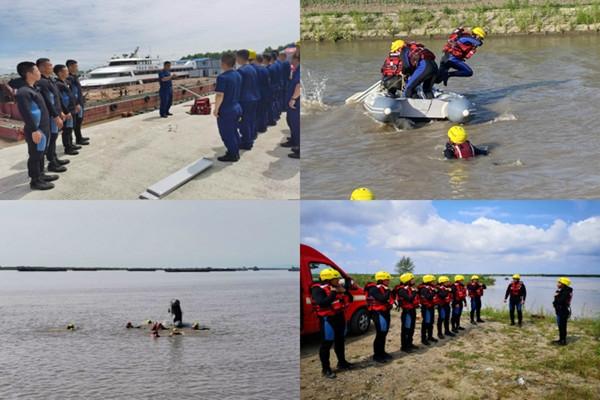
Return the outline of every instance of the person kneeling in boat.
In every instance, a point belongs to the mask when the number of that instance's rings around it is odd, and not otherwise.
[[[183,326],[182,319],[182,311],[180,303],[181,302],[177,299],[173,299],[170,305],[169,312],[169,313],[173,315],[173,322],[174,326],[179,328]]]
[[[554,342],[555,344],[566,345],[567,343],[566,339],[567,335],[567,322],[571,314],[571,308],[570,308],[573,292],[570,279],[566,277],[560,277],[558,281],[553,303],[556,313],[556,319],[559,331],[559,340]]]
[[[482,46],[486,33],[482,27],[474,27],[470,33],[466,31],[461,27],[453,31],[443,49],[444,54],[440,63],[439,73],[435,83],[443,82],[446,87],[449,77],[469,77],[473,75],[473,70],[467,65],[465,60],[471,58],[476,52],[478,47]],[[453,68],[453,71],[448,71]]]
[[[474,157],[480,155],[488,155],[488,151],[486,149],[478,148],[470,143],[466,130],[462,127],[457,125],[452,127],[448,131],[448,136],[449,140],[446,144],[446,147],[444,151],[444,157],[447,159],[465,159]]]
[[[409,66],[403,63],[403,57],[406,57],[408,50],[403,40],[395,40],[390,47],[390,51],[381,68],[382,79],[382,83],[384,87],[392,97],[396,97],[397,91],[402,91],[404,84],[404,80],[405,72],[408,74],[408,71],[403,71],[404,65]]]
[[[418,86],[422,85],[424,99],[433,99],[433,86],[438,74],[438,67],[435,61],[435,55],[421,43],[413,42],[406,43],[407,50],[403,50],[403,69],[409,73],[409,76],[404,89],[404,97],[409,98],[418,98],[417,91]]]

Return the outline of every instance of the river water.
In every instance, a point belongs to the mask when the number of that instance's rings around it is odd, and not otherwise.
[[[366,116],[361,105],[346,106],[343,101],[354,93],[365,89],[379,79],[379,70],[388,49],[389,41],[363,41],[339,43],[303,43],[303,83],[306,99],[302,116],[303,151],[301,184],[303,198],[348,198],[353,188],[366,185],[381,199],[499,198],[584,198],[600,196],[600,179],[598,157],[600,150],[600,35],[577,35],[572,36],[520,36],[508,38],[490,38],[469,63],[475,71],[472,78],[451,78],[447,89],[464,94],[475,104],[477,111],[467,130],[474,145],[488,145],[492,155],[468,161],[444,161],[442,154],[450,122],[438,121],[410,131],[397,131],[392,127],[379,125]],[[443,40],[424,40],[425,44],[439,55]]]
[[[297,273],[272,271],[230,273],[100,272],[32,272],[0,271],[0,320],[3,328],[0,332],[0,399],[181,399],[185,398],[220,399],[299,399],[299,322],[297,293],[298,277]],[[197,321],[212,328],[197,335],[151,338],[144,331],[124,329],[127,322],[139,323],[146,319],[169,320],[167,310],[171,299],[176,297],[181,300],[184,322]],[[60,330],[71,321],[82,329],[73,332]]]
[[[571,309],[573,317],[600,317],[600,278],[571,278],[573,290],[574,290]],[[556,284],[557,278],[545,277],[523,277],[522,281],[526,285],[527,293],[525,308],[532,313],[539,313],[541,309],[547,314],[554,314],[552,303],[556,288]],[[504,296],[511,279],[505,280],[505,277],[495,277],[496,281],[495,285],[490,287],[485,291],[482,299],[483,307],[489,306],[500,309],[508,306],[503,303]]]

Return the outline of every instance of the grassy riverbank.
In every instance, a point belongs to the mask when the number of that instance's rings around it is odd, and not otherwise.
[[[398,313],[393,312],[391,328],[387,342],[387,350],[395,357],[392,362],[380,366],[369,359],[372,353],[373,330],[361,337],[352,337],[347,340],[347,358],[358,365],[356,370],[340,373],[334,382],[321,377],[318,356],[318,340],[303,344],[301,351],[301,398],[306,400],[327,398],[368,399],[400,398],[409,399],[433,398],[456,399],[595,399],[600,397],[600,319],[574,319],[569,322],[568,346],[556,346],[550,342],[558,338],[557,328],[553,316],[525,314],[523,328],[508,325],[508,312],[488,308],[483,311],[483,318],[488,322],[474,326],[468,323],[468,316],[463,316],[463,325],[467,329],[454,338],[447,338],[430,347],[423,346],[415,353],[407,354],[399,352],[400,325]],[[419,344],[420,320],[415,331],[415,344]]]
[[[301,39],[313,41],[332,41],[374,38],[409,37],[445,37],[457,26],[471,27],[479,25],[485,27],[489,35],[542,34],[576,32],[600,32],[600,0],[578,2],[530,1],[516,0],[479,2],[433,1],[418,2],[403,0],[352,1],[302,0]]]
[[[374,276],[371,274],[349,274],[352,278],[360,287],[364,287],[367,282],[374,281]],[[480,277],[480,281],[488,286],[493,286],[495,283],[495,278],[483,275],[479,275]],[[400,283],[399,274],[392,274],[392,279],[390,284],[391,288]],[[422,282],[423,275],[415,275],[415,281],[417,284]],[[436,280],[440,275],[445,275],[449,277],[452,282],[455,274],[436,274]],[[462,274],[465,278],[465,282],[469,282],[472,274]]]

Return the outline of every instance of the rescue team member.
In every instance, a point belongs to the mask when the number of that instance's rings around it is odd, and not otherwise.
[[[18,74],[24,80],[25,85],[19,88],[16,95],[17,106],[24,123],[24,132],[28,150],[28,174],[31,179],[30,184],[31,189],[42,190],[46,190],[54,188],[54,184],[50,182],[58,179],[58,175],[46,175],[43,173],[44,169],[44,155],[46,151],[50,133],[50,117],[44,100],[39,91],[35,88],[35,84],[42,78],[39,70],[33,62],[26,61],[18,64],[17,69]]]
[[[76,101],[76,112],[74,115],[74,124],[73,129],[76,140],[76,144],[81,146],[89,144],[89,138],[82,136],[81,129],[82,123],[84,116],[85,98],[84,100],[83,91],[78,76],[78,63],[74,60],[67,60],[66,65],[69,71],[69,76],[68,78],[73,95]]]
[[[267,131],[268,113],[268,108],[272,97],[270,85],[271,85],[269,73],[267,69],[263,64],[264,59],[262,55],[257,55],[251,51],[251,56],[255,55],[255,58],[253,64],[252,64],[256,70],[257,74],[260,97],[257,108],[256,127],[257,133],[264,133]]]
[[[320,321],[322,341],[319,354],[322,367],[322,375],[333,380],[336,376],[331,369],[329,357],[332,344],[338,360],[338,369],[346,370],[350,369],[354,366],[345,359],[345,344],[346,324],[344,311],[345,309],[344,288],[338,283],[341,276],[339,272],[333,269],[330,268],[320,271],[320,282],[312,284],[311,291],[312,302],[315,311]]]
[[[163,63],[163,68],[158,74],[160,88],[159,89],[159,96],[160,100],[159,113],[161,118],[168,118],[169,115],[173,115],[169,111],[172,104],[173,92],[172,81],[176,75],[171,73],[171,64],[168,60]]]
[[[280,67],[281,73],[281,91],[280,102],[282,106],[282,112],[287,112],[287,105],[289,101],[288,93],[288,88],[290,84],[291,76],[292,71],[291,64],[285,51],[278,53],[278,62]]]
[[[365,287],[367,306],[376,329],[376,335],[373,344],[373,360],[380,363],[385,363],[393,358],[390,354],[385,351],[385,345],[386,339],[390,326],[390,312],[393,306],[393,299],[389,287],[391,276],[387,271],[380,271],[375,274],[375,279],[376,283],[369,282]]]
[[[465,129],[461,126],[455,125],[448,130],[448,136],[449,140],[446,144],[444,152],[444,157],[447,159],[466,159],[481,155],[488,155],[488,150],[477,148],[468,140],[468,135]]]
[[[460,320],[462,313],[463,307],[466,307],[467,304],[466,299],[466,289],[464,285],[464,276],[460,275],[456,275],[454,278],[454,283],[452,287],[452,294],[453,298],[452,303],[452,317],[451,321],[452,325],[452,332],[456,333],[460,330],[464,330],[464,328],[460,326]]]
[[[271,80],[273,96],[273,116],[275,123],[280,119],[281,109],[280,99],[279,95],[281,88],[281,70],[276,62],[275,63],[276,59],[271,52],[269,55],[269,64],[268,69],[270,74]]]
[[[291,135],[288,141],[282,144],[283,147],[290,147],[292,152],[287,157],[298,159],[300,158],[300,102],[301,90],[300,77],[301,73],[300,60],[300,55],[299,51],[296,51],[292,58],[292,77],[287,87],[286,103],[287,105],[286,120],[289,127]]]
[[[236,60],[239,67],[236,71],[241,75],[242,79],[240,94],[240,103],[242,110],[242,118],[239,127],[239,131],[241,138],[241,142],[239,148],[245,150],[251,150],[256,136],[256,115],[258,103],[260,99],[260,92],[258,86],[258,78],[256,70],[248,63],[249,59],[249,50],[239,50],[236,54]]]
[[[173,322],[174,326],[179,328],[183,326],[182,317],[182,311],[181,307],[180,302],[177,298],[171,301],[171,303],[168,312],[173,315]]]
[[[556,292],[555,292],[553,304],[556,314],[556,319],[559,331],[559,340],[553,342],[556,344],[563,345],[567,344],[566,337],[567,339],[567,323],[571,313],[570,307],[573,294],[573,290],[571,286],[571,282],[569,278],[565,277],[562,277],[558,279]]]
[[[419,348],[413,344],[413,338],[416,320],[416,309],[419,305],[419,297],[417,289],[414,288],[414,275],[411,273],[405,273],[400,276],[401,284],[396,286],[393,291],[397,303],[402,310],[401,315],[401,351],[408,352]]]
[[[405,70],[409,71],[409,75],[404,91],[404,97],[409,98],[413,98],[417,97],[417,86],[422,85],[424,99],[433,99],[433,85],[438,73],[438,67],[435,61],[435,55],[429,49],[425,48],[423,44],[416,42],[410,42],[406,44],[407,49],[403,54],[403,65],[406,65]]]
[[[439,300],[438,309],[438,317],[437,324],[438,338],[442,339],[446,336],[454,337],[456,335],[450,331],[449,327],[451,311],[450,305],[453,299],[451,286],[452,286],[447,276],[439,276],[437,291]],[[444,333],[442,333],[442,324],[444,328]]]
[[[41,73],[41,78],[36,84],[44,100],[49,113],[50,121],[50,134],[46,157],[48,161],[48,171],[61,173],[68,170],[64,165],[70,162],[67,160],[59,160],[56,153],[56,143],[59,131],[63,126],[63,120],[65,116],[62,112],[61,97],[52,77],[53,70],[53,66],[48,58],[41,58],[36,61],[36,65]]]
[[[421,307],[422,322],[421,327],[421,342],[425,345],[429,346],[433,342],[438,342],[438,340],[433,337],[433,327],[435,316],[435,306],[438,302],[435,286],[435,277],[432,275],[423,275],[423,283],[418,287],[419,291],[419,296]]]
[[[235,56],[230,53],[226,53],[221,56],[221,69],[224,71],[217,77],[215,89],[216,94],[215,103],[213,114],[217,119],[218,128],[222,140],[227,150],[226,154],[217,158],[220,162],[235,162],[239,160],[239,146],[240,138],[238,132],[238,126],[242,111],[239,101],[242,82],[242,78],[240,74],[234,70],[235,62]]]
[[[276,120],[274,99],[275,95],[275,86],[274,79],[276,79],[275,70],[271,67],[272,59],[271,55],[266,52],[263,56],[263,64],[267,70],[269,74],[270,89],[268,93],[269,97],[267,100],[267,126],[275,126],[277,122]]]
[[[382,79],[382,83],[384,87],[392,97],[396,96],[397,91],[402,91],[404,83],[404,76],[409,74],[408,65],[403,63],[403,58],[405,58],[408,50],[403,40],[395,40],[390,47],[390,51],[381,68]]]
[[[467,286],[468,294],[471,300],[471,304],[470,319],[471,324],[477,324],[477,322],[481,323],[486,322],[480,318],[481,306],[481,298],[485,289],[487,289],[486,285],[479,282],[479,276],[474,274],[471,278],[471,282]],[[477,318],[475,322],[475,320],[475,314]]]
[[[53,67],[54,73],[57,77],[55,83],[61,98],[61,102],[62,112],[65,116],[61,136],[65,154],[70,155],[76,155],[80,153],[76,150],[82,148],[73,144],[73,138],[72,133],[74,125],[74,116],[76,113],[76,101],[71,90],[68,80],[68,68],[64,65],[59,64]]]
[[[473,70],[467,65],[465,60],[470,59],[475,53],[478,47],[482,46],[486,33],[484,29],[480,27],[473,28],[471,32],[466,31],[461,27],[453,31],[443,49],[444,54],[440,62],[440,67],[436,83],[443,82],[446,87],[449,77],[469,77],[473,75]],[[448,71],[453,68],[453,71]]]
[[[508,297],[510,297],[509,304],[509,311],[510,315],[511,325],[515,325],[514,317],[515,307],[517,311],[518,321],[519,328],[522,326],[522,306],[524,305],[526,297],[526,290],[525,285],[521,282],[519,273],[512,276],[513,280],[508,286],[505,295],[504,302],[505,304]]]

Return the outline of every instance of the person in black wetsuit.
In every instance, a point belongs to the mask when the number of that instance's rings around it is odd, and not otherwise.
[[[66,65],[69,71],[69,75],[68,79],[74,96],[76,100],[76,112],[74,115],[74,124],[73,128],[76,139],[76,144],[82,146],[89,145],[89,138],[82,136],[81,129],[82,123],[84,116],[85,101],[81,84],[80,84],[78,76],[78,65],[77,61],[71,59],[66,61]]]
[[[438,338],[443,339],[447,336],[456,336],[450,329],[451,305],[453,298],[452,289],[452,285],[447,276],[440,276],[438,280],[438,284],[437,288],[439,301],[438,308],[438,317],[437,324]],[[442,327],[444,327],[444,333],[442,333]]]
[[[385,344],[390,325],[390,313],[392,306],[392,300],[391,292],[389,288],[389,283],[391,279],[391,275],[385,271],[380,271],[375,274],[376,283],[370,282],[365,287],[368,310],[376,328],[376,335],[373,344],[374,353],[373,360],[380,363],[385,363],[393,358],[390,354],[385,351]]]
[[[176,327],[182,327],[183,323],[182,322],[182,311],[181,307],[180,302],[177,298],[171,301],[171,302],[169,310],[169,313],[173,315],[173,322]]]
[[[54,80],[51,76],[53,72],[53,66],[51,62],[48,58],[41,58],[36,61],[36,64],[41,73],[41,78],[36,85],[39,89],[45,101],[49,112],[51,133],[50,135],[48,149],[46,153],[46,157],[48,161],[48,171],[61,173],[68,170],[64,165],[68,164],[70,160],[62,160],[57,157],[56,150],[56,143],[60,129],[63,127],[63,122],[66,117],[62,112],[61,96],[56,85]]]
[[[414,288],[414,275],[411,273],[405,273],[400,276],[401,283],[394,288],[393,291],[397,305],[402,308],[401,319],[402,324],[401,331],[401,350],[405,352],[410,352],[419,348],[413,344],[413,339],[416,320],[416,309],[419,305],[419,298],[417,289]]]
[[[17,64],[17,71],[23,80],[25,84],[18,89],[16,96],[17,106],[25,124],[24,129],[25,138],[27,143],[29,157],[27,162],[28,170],[28,174],[31,179],[30,184],[31,188],[37,190],[48,190],[54,188],[54,184],[50,182],[58,179],[58,175],[48,175],[44,174],[44,157],[49,139],[50,131],[50,117],[44,99],[35,85],[41,78],[40,72],[36,65],[32,62],[27,61]]]
[[[567,345],[567,323],[571,313],[571,308],[570,308],[573,292],[570,279],[566,277],[562,277],[558,279],[557,288],[554,297],[553,305],[556,313],[556,319],[559,331],[559,340],[552,342],[559,345]]]
[[[72,93],[70,84],[68,80],[68,68],[64,65],[59,64],[54,67],[54,72],[57,77],[55,81],[56,86],[61,97],[61,102],[62,112],[65,116],[61,136],[65,154],[70,155],[76,155],[80,153],[77,150],[81,148],[73,143],[73,138],[72,133],[74,124],[74,120],[76,112],[76,100]]]
[[[510,315],[511,325],[515,325],[514,316],[515,309],[517,310],[518,322],[519,327],[523,326],[522,325],[522,306],[524,305],[526,297],[526,290],[525,285],[521,282],[519,273],[512,276],[513,280],[508,286],[505,295],[504,304],[510,296],[509,305],[509,311]]]
[[[336,377],[331,368],[329,359],[331,347],[334,346],[334,350],[338,360],[338,369],[345,370],[351,369],[354,366],[345,359],[345,339],[346,331],[345,308],[345,290],[343,286],[339,285],[339,281],[341,274],[336,270],[328,268],[320,271],[320,282],[315,282],[311,287],[311,297],[314,310],[320,321],[321,343],[319,354],[322,367],[322,376],[332,379]]]
[[[433,285],[435,284],[435,277],[432,275],[423,275],[423,284],[418,285],[422,319],[421,330],[421,343],[428,346],[433,342],[438,342],[438,340],[433,337],[433,327],[435,315],[435,306],[437,302],[436,297],[436,291]]]
[[[487,289],[486,285],[479,282],[479,276],[474,274],[471,278],[471,282],[467,286],[468,295],[471,299],[471,303],[470,320],[471,324],[483,323],[485,321],[481,319],[480,315],[481,309],[481,298],[483,295],[483,291]],[[477,319],[475,322],[475,315]]]

